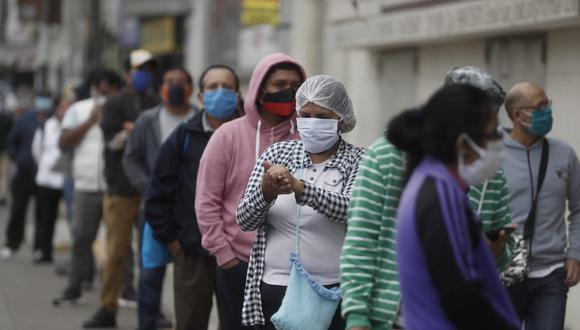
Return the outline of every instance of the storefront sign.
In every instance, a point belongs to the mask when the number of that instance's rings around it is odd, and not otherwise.
[[[158,54],[169,53],[175,51],[176,47],[176,30],[175,18],[171,17],[164,17],[160,18],[152,18],[143,20],[141,30],[141,47],[150,51],[153,53]]]
[[[280,0],[242,0],[241,23],[244,26],[249,26],[265,24],[275,26],[279,25],[280,21]]]

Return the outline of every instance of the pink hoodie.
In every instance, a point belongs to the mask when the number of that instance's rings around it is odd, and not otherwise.
[[[251,248],[256,236],[256,232],[242,232],[237,225],[235,216],[238,204],[245,190],[251,173],[258,157],[273,143],[298,138],[294,113],[289,119],[278,125],[273,127],[261,118],[255,105],[260,86],[266,74],[271,67],[280,63],[293,63],[299,67],[305,80],[306,75],[302,67],[286,54],[276,53],[265,57],[257,65],[253,72],[244,106],[246,116],[224,124],[213,134],[201,158],[198,174],[195,205],[198,224],[203,237],[202,244],[217,260],[220,266],[236,258],[248,262]]]

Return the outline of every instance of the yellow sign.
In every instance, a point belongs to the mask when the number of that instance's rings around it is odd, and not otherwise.
[[[280,0],[243,0],[242,5],[241,20],[241,24],[245,26],[258,25],[264,24],[276,26],[280,24]]]
[[[176,47],[176,28],[175,19],[172,17],[163,17],[159,18],[147,18],[142,21],[141,34],[141,47],[155,54],[169,53],[175,51]]]

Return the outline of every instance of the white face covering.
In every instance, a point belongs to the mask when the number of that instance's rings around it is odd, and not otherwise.
[[[502,166],[505,152],[502,140],[500,139],[488,142],[487,147],[484,149],[478,146],[467,134],[463,133],[461,135],[474,151],[479,155],[479,159],[468,165],[465,164],[462,155],[458,155],[458,169],[459,175],[467,185],[475,185],[485,181],[493,177]]]
[[[298,117],[297,120],[297,126],[302,143],[303,142],[305,150],[310,153],[320,153],[332,148],[335,143],[339,140],[338,125],[339,120],[335,119],[305,118]]]

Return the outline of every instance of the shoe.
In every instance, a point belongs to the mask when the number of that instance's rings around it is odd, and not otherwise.
[[[162,314],[160,314],[160,315],[156,322],[156,327],[159,328],[173,328],[173,326],[172,322],[165,318],[166,317]]]
[[[53,299],[53,305],[55,306],[76,305],[80,303],[81,294],[79,289],[68,288],[66,289],[65,289],[61,296]]]
[[[12,259],[15,253],[15,251],[10,248],[6,246],[1,248],[0,251],[0,258],[4,260]]]
[[[60,277],[67,277],[69,273],[70,267],[70,263],[68,262],[60,264],[58,264],[56,265],[55,270],[56,275]]]
[[[52,263],[53,260],[52,257],[44,254],[39,250],[33,252],[33,263],[36,264],[48,264]]]
[[[122,307],[136,309],[137,307],[137,302],[136,293],[133,287],[129,286],[124,289],[118,299],[118,305]]]
[[[100,307],[94,315],[88,320],[83,323],[83,328],[116,328],[116,314],[110,311],[103,307]]]
[[[81,286],[82,291],[85,292],[89,292],[93,290],[93,281],[91,280],[83,280]]]

